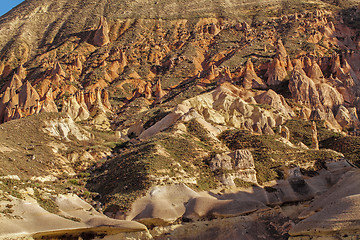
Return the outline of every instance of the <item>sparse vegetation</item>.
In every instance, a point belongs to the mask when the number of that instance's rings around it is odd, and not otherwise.
[[[107,196],[104,200],[106,207],[114,205],[118,206],[120,210],[125,211],[130,207],[132,202],[147,191],[152,185],[156,183],[156,177],[164,177],[171,182],[171,178],[178,176],[185,176],[175,169],[181,169],[190,176],[197,176],[197,184],[194,188],[203,190],[207,190],[217,186],[216,180],[213,174],[202,160],[203,153],[205,149],[200,145],[190,138],[185,138],[181,136],[174,136],[173,134],[165,132],[157,135],[150,139],[138,144],[128,146],[122,150],[118,149],[120,154],[113,159],[106,161],[98,170],[97,168],[86,186],[91,190]]]
[[[342,136],[336,135],[338,136],[334,136],[325,139],[320,142],[320,146],[335,150],[336,151],[343,153],[346,159],[347,159],[358,167],[360,167],[360,137],[352,136]]]
[[[313,149],[299,151],[299,149],[295,149],[277,140],[277,135],[254,135],[244,130],[236,130],[232,131],[224,131],[220,137],[229,148],[233,150],[240,149],[250,149],[253,155],[255,163],[255,168],[257,172],[257,179],[260,184],[280,177],[278,170],[281,166],[294,164],[299,166],[310,163],[314,164],[318,161],[329,159],[337,158],[340,156],[333,152],[325,150],[311,150]]]
[[[285,126],[289,128],[290,132],[290,141],[295,144],[298,144],[300,141],[309,147],[311,147],[312,143],[311,132],[311,121],[297,120],[288,120],[285,124]],[[320,142],[333,137],[337,137],[341,136],[340,134],[332,131],[326,128],[325,125],[324,121],[315,121],[317,126],[318,136],[318,138]]]
[[[37,201],[40,206],[47,211],[51,213],[58,214],[60,210],[56,203],[52,200],[50,196],[45,196],[36,189],[34,189],[34,197]]]
[[[0,188],[3,192],[8,194],[14,197],[21,199],[23,198],[20,192],[19,193],[20,187],[20,185],[22,185],[20,181],[11,179],[2,179],[1,181]]]
[[[234,182],[236,186],[236,187],[240,187],[247,188],[251,187],[255,185],[254,183],[248,182],[238,178],[236,178],[235,177]]]

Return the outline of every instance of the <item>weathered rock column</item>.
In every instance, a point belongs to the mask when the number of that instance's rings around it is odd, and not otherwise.
[[[312,134],[312,148],[316,150],[319,150],[319,141],[318,143],[317,129],[316,124],[313,120],[311,128]]]

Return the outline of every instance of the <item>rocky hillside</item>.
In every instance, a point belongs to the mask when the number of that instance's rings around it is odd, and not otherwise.
[[[359,216],[355,214],[358,206],[359,161],[360,61],[360,14],[359,1],[282,0],[262,1],[247,0],[217,1],[71,1],[27,0],[0,18],[0,223],[0,238],[83,239],[168,239],[318,239],[323,237],[346,239],[359,237]]]

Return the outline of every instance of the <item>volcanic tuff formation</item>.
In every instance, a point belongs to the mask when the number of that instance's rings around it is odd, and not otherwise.
[[[16,221],[19,227],[0,230],[0,238],[4,237],[61,238],[65,236],[88,239],[106,235],[106,239],[127,238],[164,239],[170,236],[176,239],[228,239],[242,237],[252,239],[305,239],[359,237],[359,218],[354,212],[358,206],[357,189],[351,183],[358,184],[358,167],[360,92],[360,12],[358,0],[335,1],[285,0],[176,1],[60,0],[27,0],[0,18],[0,220],[3,226],[13,226]],[[28,222],[49,221],[45,227],[30,227]],[[110,219],[95,210],[117,219],[137,221],[143,224]],[[31,218],[33,212],[44,214],[42,218]],[[61,226],[54,226],[51,221],[61,221]],[[69,229],[72,222],[76,227]]]

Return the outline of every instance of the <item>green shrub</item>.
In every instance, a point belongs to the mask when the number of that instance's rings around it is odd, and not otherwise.
[[[74,185],[80,185],[79,181],[76,179],[69,179],[68,182]]]
[[[212,141],[212,140],[209,136],[209,132],[195,119],[193,119],[186,123],[187,131],[191,134],[198,138],[201,141],[207,142],[208,143]]]
[[[34,191],[34,196],[40,206],[47,211],[51,213],[58,214],[60,210],[57,204],[51,199],[47,197],[45,197],[41,194],[40,193],[36,188]]]
[[[322,141],[318,144],[322,147],[324,147],[343,153],[345,157],[347,159],[358,167],[360,167],[360,137],[352,136],[348,136],[344,137],[340,136],[333,136]]]
[[[238,187],[248,188],[253,186],[257,184],[251,183],[253,182],[248,182],[238,178],[236,178],[235,177],[234,182],[237,188]]]

